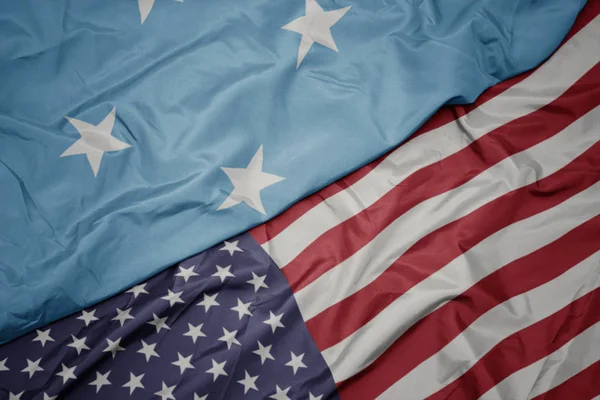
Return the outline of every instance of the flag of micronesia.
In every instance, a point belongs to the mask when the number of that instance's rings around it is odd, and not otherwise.
[[[301,198],[371,160],[402,141],[445,102],[470,102],[486,87],[538,64],[556,48],[586,1],[478,0],[430,1],[310,0],[267,1],[211,0],[178,2],[169,0],[45,1],[26,0],[0,3],[0,343],[110,296],[172,264],[268,219]]]

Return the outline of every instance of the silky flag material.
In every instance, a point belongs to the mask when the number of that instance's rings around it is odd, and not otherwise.
[[[49,1],[20,0],[0,3],[0,343],[106,298],[161,271],[179,261],[279,214],[293,203],[385,153],[404,140],[445,103],[470,103],[487,87],[538,65],[556,49],[586,1],[582,0],[486,0],[420,1],[322,0],[249,1],[229,0],[183,1],[109,0]]]
[[[96,399],[169,400],[399,400],[522,400],[588,400],[600,397],[600,112],[600,53],[593,51],[600,42],[600,1],[593,0],[583,9],[563,46],[540,67],[487,90],[473,105],[444,107],[402,146],[301,201],[268,222],[187,259],[113,297],[0,346],[0,400],[92,400]]]

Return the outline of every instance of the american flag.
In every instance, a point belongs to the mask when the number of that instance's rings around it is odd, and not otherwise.
[[[324,361],[306,329],[286,279],[250,235],[246,234],[206,251],[98,305],[24,336],[0,348],[0,396],[9,400],[92,399],[153,399],[170,400],[255,399],[336,398],[335,385]]]
[[[474,105],[443,108],[416,134],[399,148],[299,203],[271,221],[185,261],[119,295],[0,347],[0,397],[11,400],[88,399],[159,399],[163,400],[264,399],[284,400],[447,399],[592,399],[600,393],[600,1],[589,1],[562,47],[537,70],[491,88]]]

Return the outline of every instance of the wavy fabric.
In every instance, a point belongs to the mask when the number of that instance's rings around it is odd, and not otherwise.
[[[296,204],[268,222],[190,258],[113,297],[0,346],[0,398],[11,400],[147,399],[176,400],[262,400],[409,399],[420,400],[591,399],[600,394],[600,190],[600,54],[592,51],[600,40],[600,1],[594,0],[583,9],[563,46],[539,69],[494,86],[471,105],[444,107],[406,142],[387,155]]]
[[[174,263],[271,218],[296,201],[370,161],[406,139],[444,103],[471,103],[485,88],[535,66],[552,53],[568,31],[585,0],[483,0],[423,1],[385,0],[313,0],[257,1],[221,0],[185,1],[62,0],[45,1],[26,0],[0,3],[0,331],[2,343],[108,297],[167,268]]]

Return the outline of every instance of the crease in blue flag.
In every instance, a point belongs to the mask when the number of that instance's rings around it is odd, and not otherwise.
[[[58,0],[50,2],[26,0],[0,3],[0,237],[0,344],[109,297],[185,258],[273,217],[300,199],[370,161],[403,141],[443,104],[472,102],[488,86],[539,65],[558,46],[586,1],[480,0],[313,0],[257,1],[221,0],[186,1]]]

